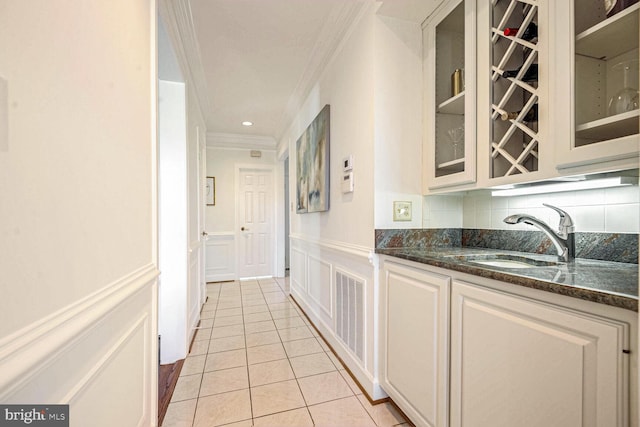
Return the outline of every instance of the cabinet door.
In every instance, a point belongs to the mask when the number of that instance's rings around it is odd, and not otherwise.
[[[424,152],[425,176],[425,190],[474,182],[476,178],[475,75],[476,60],[475,55],[475,0],[444,2],[428,20],[423,30],[425,86],[425,148]]]
[[[411,419],[417,426],[444,427],[448,425],[448,315],[450,278],[386,262],[384,271],[386,285],[383,292],[382,303],[382,378],[383,388]]]
[[[555,87],[550,88],[558,100],[553,106],[552,117],[556,120],[555,127],[560,137],[557,146],[557,165],[561,172],[567,168],[617,161],[613,166],[637,166],[639,124],[638,93],[639,84],[638,69],[639,50],[638,21],[640,5],[632,0],[604,1],[584,0],[554,1],[553,49],[552,58],[556,66]]]
[[[586,426],[609,427],[628,425],[628,356],[621,351],[628,345],[628,325],[623,323],[561,308],[540,302],[454,281],[452,289],[451,348],[452,355],[451,370],[451,426],[478,427],[555,427]]]
[[[544,179],[554,175],[553,142],[549,143],[548,94],[550,65],[547,52],[549,44],[548,25],[548,0],[527,1],[501,1],[478,2],[478,33],[477,37],[478,75],[477,91],[478,95],[477,121],[478,125],[478,162],[479,180],[482,185],[490,186],[516,183]]]

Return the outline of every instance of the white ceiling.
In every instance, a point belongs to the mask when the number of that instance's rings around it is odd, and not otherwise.
[[[275,143],[285,129],[300,103],[306,96],[310,86],[353,21],[365,5],[372,4],[374,0],[188,0],[193,27],[192,31],[201,68],[196,74],[203,77],[198,89],[205,92],[205,99],[199,103],[206,108],[205,117],[208,134],[255,136],[273,138]],[[437,0],[387,0],[379,10],[383,14],[421,22],[434,7]],[[249,128],[240,124],[245,119],[255,124]]]

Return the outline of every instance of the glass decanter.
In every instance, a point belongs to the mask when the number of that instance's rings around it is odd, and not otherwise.
[[[637,67],[638,60],[630,60],[621,62],[613,66],[611,70],[618,71],[623,70],[623,88],[614,95],[610,100],[608,105],[609,115],[615,115],[620,114],[640,108],[639,107],[639,93],[637,88],[631,87],[630,78],[629,77],[633,67]]]

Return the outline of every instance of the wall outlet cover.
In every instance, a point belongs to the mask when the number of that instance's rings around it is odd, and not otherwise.
[[[408,201],[394,201],[393,206],[393,221],[412,221],[412,202]]]

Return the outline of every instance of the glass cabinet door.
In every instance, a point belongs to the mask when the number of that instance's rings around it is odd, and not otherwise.
[[[638,134],[639,113],[638,104],[638,12],[640,4],[630,5],[628,0],[592,1],[576,0],[574,9],[575,20],[575,146],[577,147]]]
[[[458,185],[475,181],[475,52],[473,40],[475,36],[475,26],[474,1],[456,1],[443,3],[425,23],[423,30],[425,68],[425,142],[426,188],[434,188]]]
[[[558,2],[556,14],[570,18],[563,23],[560,19],[556,25],[556,40],[561,44],[566,36],[570,40],[571,62],[566,70],[570,76],[571,97],[569,143],[558,146],[557,162],[560,169],[599,163],[625,161],[637,164],[639,123],[640,119],[638,94],[639,82],[638,66],[639,58],[639,31],[638,20],[640,5],[637,0],[573,0],[569,2]],[[556,56],[562,61],[561,52]],[[562,110],[557,113],[562,117]]]

